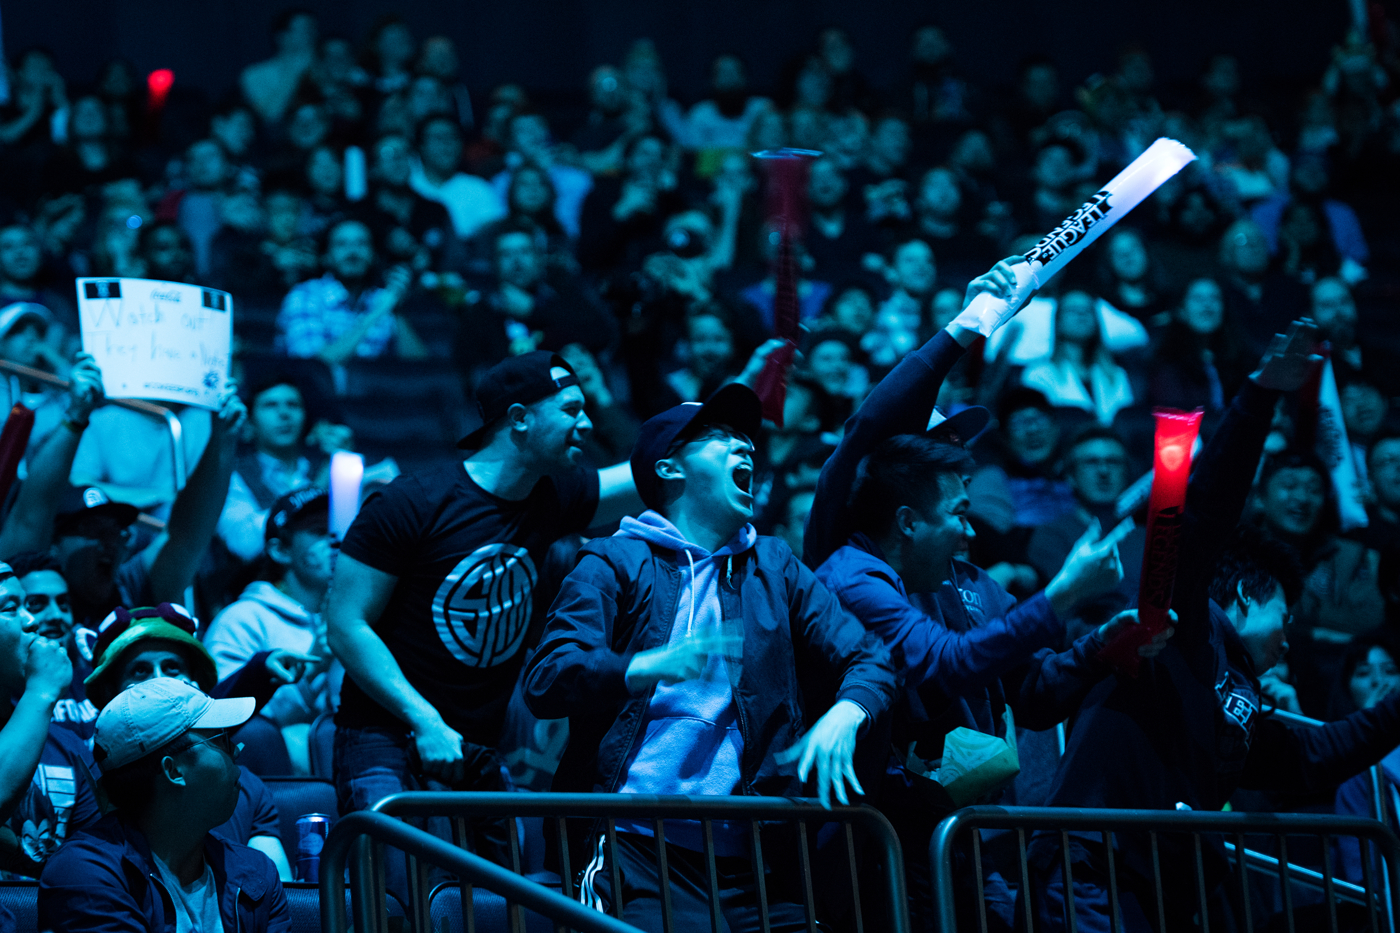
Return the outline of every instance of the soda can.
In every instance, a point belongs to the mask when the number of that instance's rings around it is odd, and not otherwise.
[[[334,817],[326,814],[314,813],[300,816],[296,821],[297,835],[297,846],[295,872],[296,881],[319,882],[319,862],[321,852],[329,835]]]

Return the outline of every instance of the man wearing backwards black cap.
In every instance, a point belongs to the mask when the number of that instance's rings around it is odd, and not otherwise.
[[[274,865],[265,855],[209,832],[231,815],[239,798],[237,751],[228,732],[250,719],[255,705],[252,698],[214,700],[195,688],[171,678],[158,678],[126,689],[108,704],[97,721],[95,755],[103,770],[102,784],[115,810],[94,825],[73,835],[48,862],[40,878],[39,927],[56,933],[146,930],[185,933],[287,933],[291,927],[288,905]]]
[[[891,647],[906,684],[892,721],[894,750],[876,804],[893,815],[904,843],[913,917],[919,924],[932,908],[927,859],[929,835],[939,818],[956,805],[998,798],[1015,771],[995,777],[964,800],[951,798],[927,777],[945,753],[944,736],[958,726],[1006,739],[1017,723],[1044,730],[1068,716],[1091,687],[1110,670],[1093,657],[1115,630],[1135,617],[1123,613],[1061,654],[1052,653],[1064,642],[1064,621],[1077,601],[1110,591],[1123,576],[1115,543],[1131,524],[1100,540],[1095,521],[1045,591],[1019,606],[984,570],[954,558],[973,532],[965,517],[970,503],[965,486],[974,462],[961,446],[985,427],[990,417],[985,409],[971,408],[946,419],[932,406],[944,378],[978,334],[954,322],[905,359],[875,388],[848,425],[841,443],[823,468],[804,541],[807,560],[844,606]],[[969,283],[964,306],[983,291],[1005,298],[1015,282],[1010,260]],[[992,916],[1010,924],[1013,896],[990,864],[985,892]],[[1160,651],[1166,635],[1144,651]]]
[[[556,773],[554,790],[651,794],[798,796],[813,769],[821,802],[848,801],[847,783],[860,794],[852,760],[858,731],[885,710],[896,689],[888,650],[851,618],[782,541],[754,533],[752,437],[761,428],[760,400],[749,387],[731,383],[704,403],[679,405],[645,422],[631,459],[638,490],[649,509],[638,519],[624,519],[617,535],[587,543],[553,603],[540,647],[529,663],[524,682],[526,702],[537,717],[570,719],[570,742]],[[699,929],[708,921],[710,899],[699,824],[673,820],[666,830],[674,929]],[[661,930],[660,891],[650,822],[619,821],[618,859],[628,885],[623,920],[644,929]],[[718,824],[715,839],[726,924],[735,931],[759,928],[747,832]],[[772,930],[808,929],[804,910],[785,871],[767,880]],[[607,890],[601,843],[581,885],[586,904],[621,896]],[[840,682],[834,696],[819,697],[816,682]]]
[[[533,591],[548,547],[561,536],[613,521],[639,507],[627,464],[595,472],[575,465],[590,424],[576,376],[560,356],[540,350],[508,359],[488,371],[476,392],[484,426],[458,444],[469,452],[464,463],[402,476],[367,500],[341,546],[327,611],[328,641],[348,673],[337,718],[336,777],[342,812],[365,808],[386,794],[420,788],[499,789],[501,772],[495,750],[535,609]],[[402,872],[402,864],[390,859],[390,871]]]

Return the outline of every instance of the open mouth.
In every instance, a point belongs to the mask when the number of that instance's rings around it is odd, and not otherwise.
[[[752,471],[752,467],[747,465],[741,465],[736,467],[732,474],[732,479],[735,485],[743,492],[751,495]]]

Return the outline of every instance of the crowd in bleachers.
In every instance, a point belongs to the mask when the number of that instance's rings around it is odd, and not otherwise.
[[[801,332],[779,424],[769,419],[752,439],[753,524],[800,555],[821,472],[871,390],[961,313],[969,286],[1004,257],[1023,253],[1161,135],[1186,143],[1198,158],[1050,282],[1012,322],[961,355],[935,391],[942,416],[985,405],[995,417],[969,446],[967,559],[986,581],[1025,603],[1065,573],[1084,531],[1142,511],[1156,407],[1204,410],[1203,440],[1212,438],[1278,332],[1311,317],[1331,363],[1358,487],[1341,489],[1315,449],[1319,420],[1315,382],[1278,399],[1243,517],[1266,540],[1291,545],[1303,564],[1283,661],[1259,674],[1265,704],[1329,721],[1375,706],[1400,684],[1400,384],[1400,183],[1400,40],[1389,22],[1340,38],[1325,72],[1300,94],[1265,88],[1226,51],[1208,58],[1191,83],[1163,85],[1145,48],[1124,44],[1112,70],[1071,88],[1053,59],[1028,57],[1003,89],[970,81],[942,28],[921,26],[903,50],[858,48],[842,28],[823,28],[772,88],[753,87],[739,55],[716,54],[703,100],[674,100],[657,45],[638,37],[619,61],[594,67],[574,102],[544,106],[519,84],[466,87],[451,37],[420,35],[394,15],[357,40],[322,33],[313,13],[292,9],[271,23],[272,57],[243,68],[236,88],[200,107],[169,107],[129,62],[114,59],[83,85],[40,47],[12,56],[9,101],[0,108],[0,359],[69,379],[70,389],[6,374],[4,403],[30,407],[36,419],[0,543],[39,635],[66,644],[74,675],[51,699],[55,729],[39,768],[79,775],[101,710],[128,685],[164,673],[218,696],[258,696],[258,715],[237,720],[246,749],[231,834],[262,849],[290,876],[261,776],[310,773],[346,682],[353,710],[341,727],[368,732],[393,699],[353,680],[368,662],[335,656],[368,649],[323,621],[338,546],[325,525],[329,457],[344,449],[367,455],[367,491],[416,470],[461,469],[457,438],[491,426],[501,363],[540,350],[558,353],[583,397],[582,463],[600,470],[629,459],[648,419],[755,377],[779,344],[778,229],[770,218],[774,180],[751,152],[788,147],[815,152],[806,170],[795,288]],[[100,373],[81,347],[75,277],[155,278],[226,290],[233,296],[235,393],[216,411],[176,405],[189,481],[177,483],[168,426],[146,414],[101,404]],[[561,724],[531,716],[518,683],[470,680],[496,711],[467,741],[497,748],[509,774],[480,785],[547,790],[566,739]],[[611,533],[625,510],[605,483],[600,492],[561,488],[549,539],[531,539],[532,643],[584,537]],[[39,787],[0,834],[0,869],[33,875],[73,828],[96,819],[99,800],[58,794]],[[1058,651],[1100,630],[1136,601],[1146,533],[1140,525],[1120,541],[1122,579],[1072,606]],[[391,567],[402,515],[428,521],[424,495],[382,507],[346,545],[361,586],[413,578]],[[1250,800],[1250,808],[1332,807],[1337,783]],[[860,68],[876,52],[908,58],[899,84],[875,88]],[[1056,765],[1024,753],[1021,802],[1035,803],[1036,772]],[[367,761],[383,752],[345,742],[336,762]],[[1360,500],[1368,522],[1344,521],[1338,497]],[[189,727],[214,714],[183,694]],[[344,809],[366,806],[360,786],[341,790]],[[1366,798],[1348,784],[1336,805]],[[6,685],[30,697],[18,671]]]

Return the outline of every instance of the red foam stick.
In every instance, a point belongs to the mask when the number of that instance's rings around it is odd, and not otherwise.
[[[1138,650],[1170,625],[1169,614],[1178,563],[1179,549],[1193,449],[1204,411],[1184,412],[1158,408],[1154,413],[1156,420],[1154,464],[1138,604],[1138,624],[1125,627],[1100,653],[1099,657],[1123,672],[1136,676],[1140,661]]]
[[[22,404],[16,403],[12,407],[8,417],[0,434],[0,503],[5,501],[16,478],[19,465],[24,456],[35,420],[35,413]]]
[[[794,358],[799,328],[798,276],[794,245],[800,234],[806,200],[808,166],[811,159],[821,154],[810,150],[780,149],[754,153],[768,168],[768,207],[769,223],[779,240],[774,266],[775,285],[774,306],[774,336],[786,339],[786,345],[770,354],[755,383],[755,390],[761,399],[763,416],[782,428],[787,372]]]
[[[155,112],[163,108],[167,97],[174,82],[174,75],[171,69],[157,69],[147,74],[148,102],[148,111]]]

